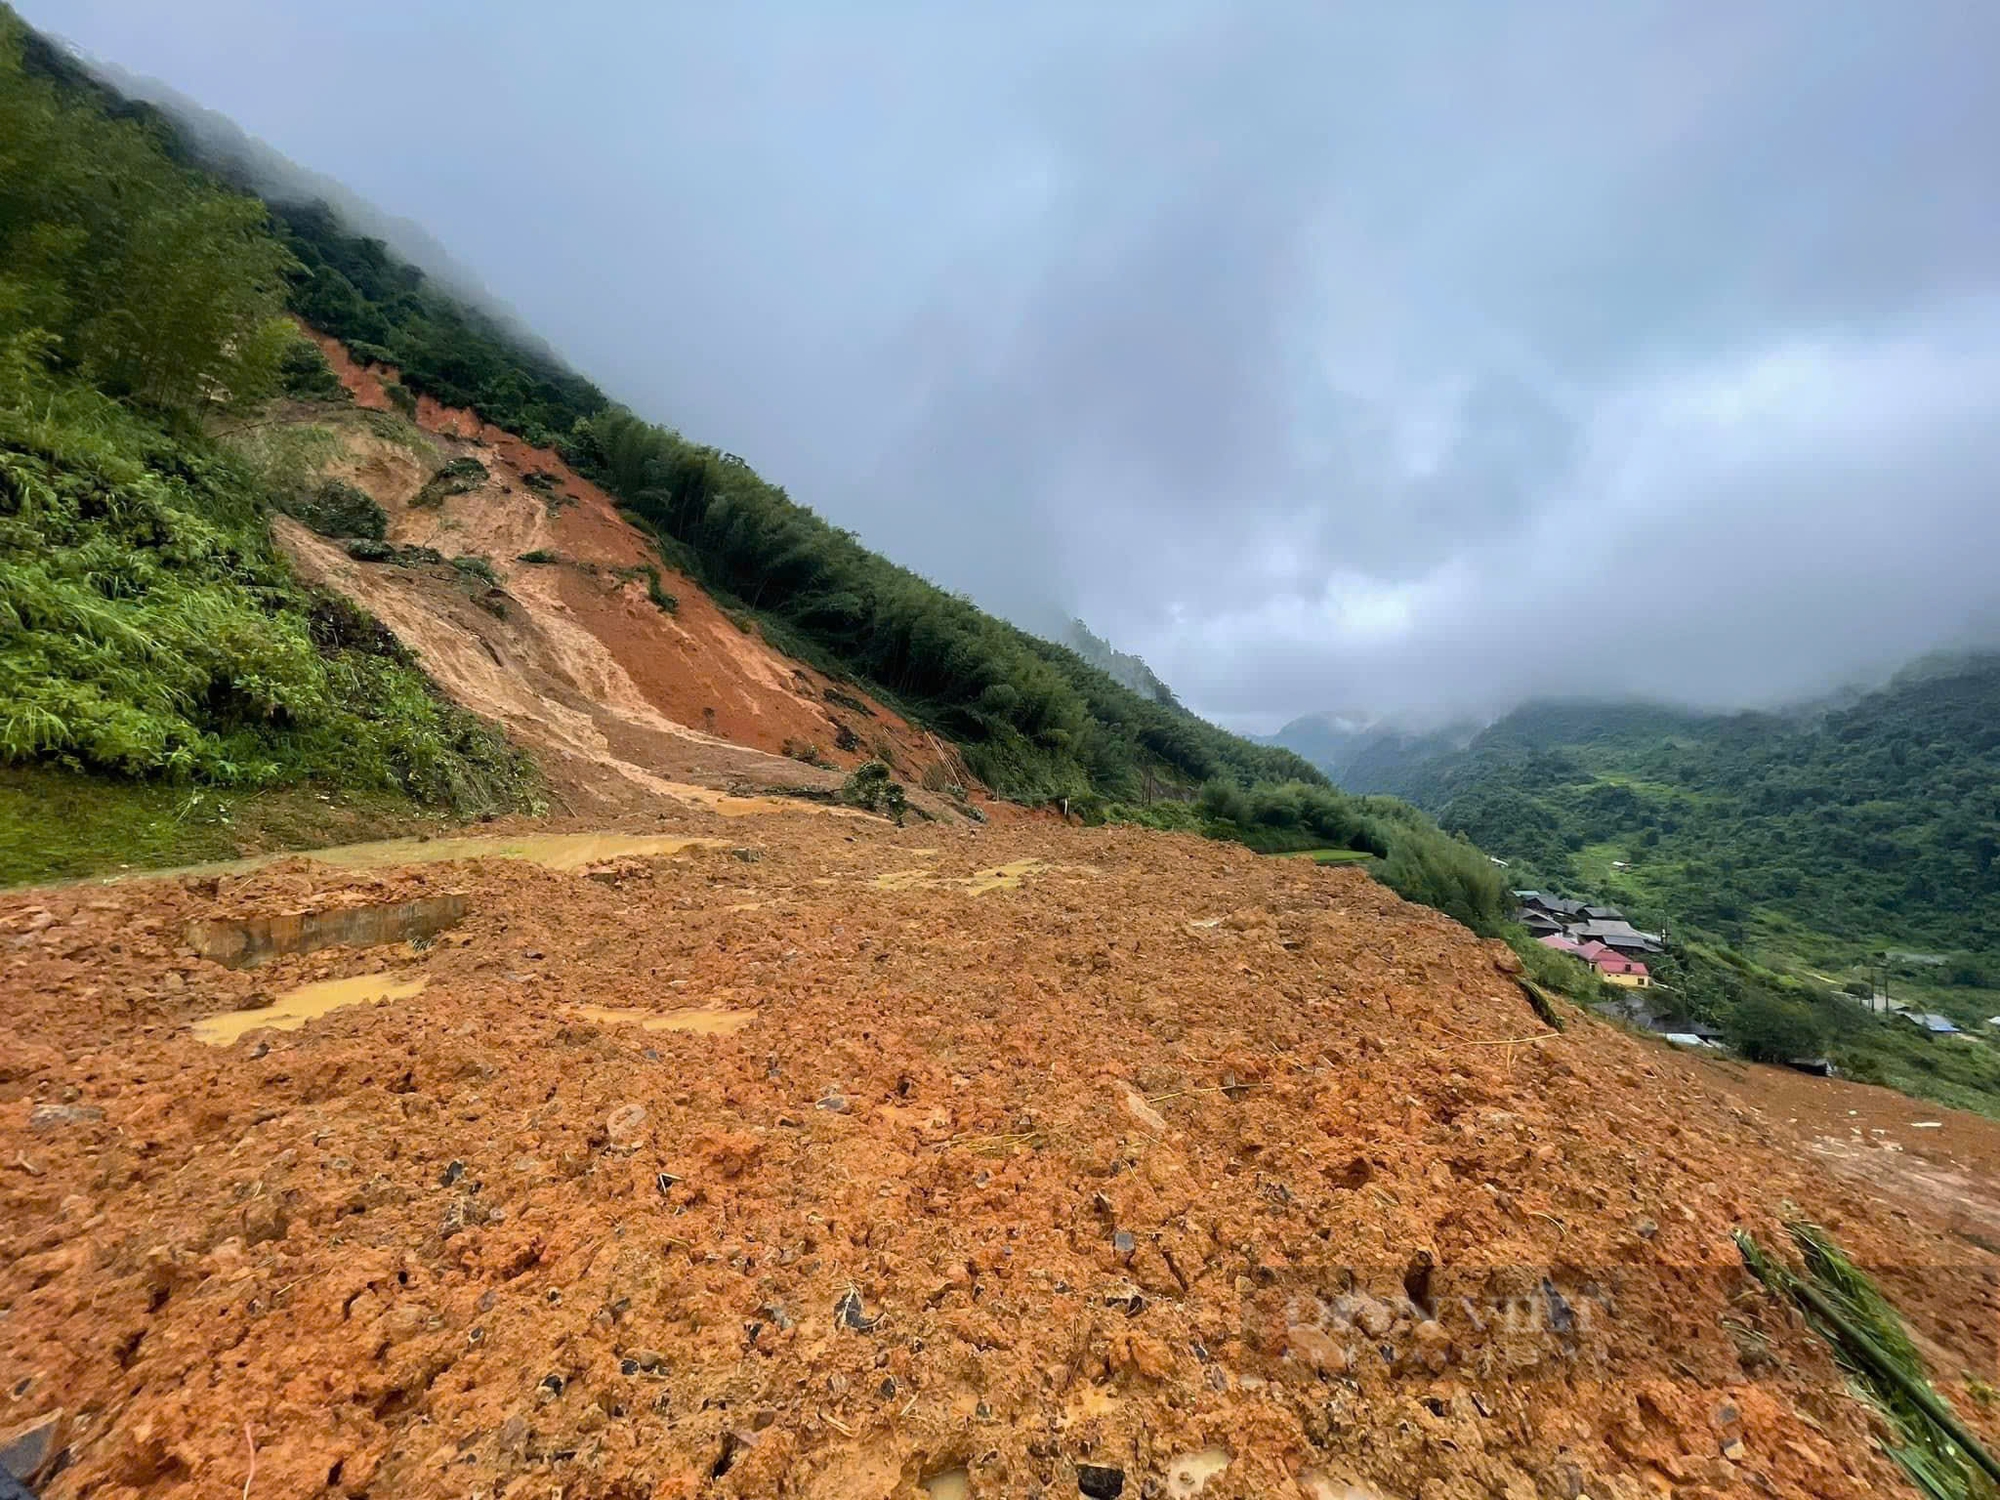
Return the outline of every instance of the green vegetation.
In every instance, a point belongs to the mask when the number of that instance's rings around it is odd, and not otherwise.
[[[645,563],[633,568],[622,568],[615,571],[615,576],[627,581],[641,577],[646,578],[648,599],[657,608],[670,616],[678,613],[679,599],[663,587],[661,571],[655,564]],[[747,628],[745,624],[739,621],[739,628]]]
[[[1884,1449],[1901,1464],[1919,1490],[1937,1500],[1989,1500],[2000,1477],[2000,1462],[1982,1445],[1933,1386],[1925,1363],[1901,1318],[1871,1279],[1850,1261],[1823,1229],[1800,1219],[1785,1225],[1804,1263],[1798,1272],[1771,1257],[1746,1231],[1735,1235],[1745,1266],[1772,1291],[1796,1300],[1811,1327],[1823,1338],[1858,1392],[1879,1412],[1900,1442]]]
[[[1925,662],[1849,706],[1813,714],[1704,716],[1634,705],[1532,705],[1483,731],[1463,752],[1427,760],[1392,788],[1497,855],[1526,862],[1550,882],[1586,884],[1610,897],[1751,948],[1787,941],[1786,922],[1864,951],[1928,949],[1978,967],[1981,955],[2000,954],[2000,655]]]
[[[552,565],[560,563],[562,559],[560,553],[544,548],[537,548],[517,555],[516,561],[524,564],[535,565]]]
[[[1130,690],[1154,701],[1178,707],[1178,701],[1169,686],[1137,655],[1119,651],[1107,641],[1093,633],[1082,620],[1072,618],[1062,642],[1090,665],[1103,671]]]
[[[2000,656],[1964,656],[1923,661],[1877,692],[1808,713],[1707,716],[1643,705],[1547,704],[1521,708],[1454,750],[1430,744],[1375,777],[1435,812],[1444,826],[1511,860],[1510,885],[1545,886],[1619,904],[1641,927],[1668,927],[1675,952],[1652,966],[1664,1000],[1693,1019],[1715,1022],[1745,1055],[1769,1061],[1826,1055],[1848,1076],[2000,1116],[2000,1055],[1984,1023],[2000,1006]],[[1936,1037],[1853,1004],[1880,980],[1900,1003],[1950,1016],[1974,1037]]]
[[[499,587],[499,579],[489,559],[482,555],[458,555],[450,558],[450,565],[463,575],[477,580],[490,587]]]
[[[302,337],[295,337],[280,356],[278,371],[280,386],[285,394],[297,400],[338,403],[348,403],[353,399],[331,367],[318,345]]]
[[[284,252],[264,227],[264,209],[175,164],[147,123],[119,117],[4,9],[0,13],[0,485],[0,763],[138,780],[259,789],[303,782],[382,790],[471,810],[519,805],[526,796],[527,768],[494,731],[441,700],[393,638],[347,605],[300,589],[269,542],[267,516],[274,503],[362,539],[380,534],[379,513],[336,486],[241,455],[202,434],[204,421],[275,395],[298,339],[282,312]],[[0,879],[21,879],[33,865],[0,867]]]
[[[1316,848],[1289,852],[1283,857],[1302,858],[1319,865],[1363,864],[1375,857],[1366,850]]]
[[[411,500],[412,507],[434,508],[441,506],[446,498],[475,490],[488,479],[488,470],[479,460],[468,457],[459,457],[447,461],[436,470]]]
[[[35,883],[137,870],[224,861],[246,854],[395,837],[436,828],[448,811],[419,805],[399,789],[324,789],[325,783],[310,781],[257,789],[201,783],[86,775],[49,765],[0,766],[0,881]]]
[[[32,75],[23,61],[32,37],[10,11],[0,12],[0,400],[18,408],[32,386],[53,375],[75,382],[103,399],[185,414],[213,404],[251,402],[276,390],[281,362],[298,335],[283,314],[286,255],[265,228],[266,212],[256,200],[222,191],[168,159],[156,134],[135,121],[111,118],[57,78]],[[58,55],[34,37],[34,59],[51,65]],[[77,75],[63,62],[65,81]]]
[[[380,541],[387,535],[387,516],[381,506],[367,493],[349,484],[329,478],[273,494],[272,503],[319,534],[335,539],[364,538]]]
[[[845,779],[840,791],[840,800],[848,805],[863,808],[891,818],[900,826],[904,818],[907,804],[904,788],[894,780],[890,767],[882,760],[871,760],[861,765]]]

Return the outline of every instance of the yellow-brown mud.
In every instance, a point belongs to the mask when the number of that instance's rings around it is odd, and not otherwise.
[[[1743,1224],[1774,1244],[1786,1204],[1826,1224],[1909,1314],[1947,1394],[1990,1434],[1966,1376],[1990,1381],[2000,1256],[1939,1180],[1991,1194],[2000,1130],[1889,1095],[1686,1057],[1585,1017],[1548,1036],[1510,978],[1511,957],[1350,871],[1145,832],[777,816],[748,823],[692,806],[626,831],[693,841],[556,869],[518,857],[347,867],[297,858],[237,872],[0,896],[0,1378],[7,1430],[60,1411],[58,1497],[243,1493],[265,1496],[1076,1496],[1079,1464],[1122,1470],[1126,1496],[1848,1496],[1907,1492],[1820,1344],[1741,1272],[1728,1231]],[[466,895],[464,920],[424,944],[280,955],[253,972],[204,961],[185,942],[189,923],[450,893]],[[198,1028],[300,986],[365,977],[425,987],[210,1046]],[[695,1031],[646,1024],[694,1011],[751,1018]]]

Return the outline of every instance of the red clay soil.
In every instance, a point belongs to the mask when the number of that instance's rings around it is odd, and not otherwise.
[[[736,844],[561,872],[497,858],[360,873],[295,859],[246,874],[85,885],[0,896],[0,1380],[7,1428],[61,1412],[51,1496],[915,1496],[926,1480],[963,1468],[971,1496],[1078,1496],[1081,1465],[1121,1471],[1125,1497],[1195,1494],[1176,1457],[1223,1449],[1204,1496],[1602,1497],[1909,1493],[1820,1343],[1741,1271],[1728,1231],[1744,1224],[1775,1245],[1782,1204],[1810,1213],[1880,1275],[1933,1352],[1940,1385],[1990,1433],[1963,1377],[1990,1379],[1999,1259],[1919,1196],[1895,1201],[1813,1149],[1825,1122],[1774,1111],[1765,1075],[1718,1069],[1582,1016],[1551,1036],[1509,978],[1512,957],[1355,873],[1142,831],[885,823],[798,815],[726,820],[690,810],[672,828]],[[187,923],[454,892],[468,898],[467,919],[423,948],[333,949],[236,971],[194,956]],[[422,994],[206,1046],[189,1025],[308,981],[375,971],[428,981]],[[585,1009],[754,1012],[738,1030],[644,1029]],[[2000,1154],[1963,1124],[1950,1150],[1983,1172]]]
[[[641,772],[684,780],[718,758],[710,753],[681,765],[681,755],[702,737],[780,758],[790,749],[843,770],[880,757],[910,783],[981,791],[952,750],[850,684],[840,684],[782,654],[725,615],[694,581],[663,565],[648,539],[621,516],[608,494],[570,470],[558,454],[424,397],[416,423],[436,440],[435,457],[416,455],[352,423],[337,424],[345,450],[329,471],[369,491],[390,515],[390,541],[487,558],[502,581],[501,607],[526,615],[534,659],[489,665],[512,677],[537,670],[567,682],[592,724],[579,724],[572,703],[533,713],[516,689],[498,695],[476,683],[498,644],[485,627],[445,601],[410,570],[349,564],[343,553],[293,526],[279,536],[314,581],[330,582],[356,597],[414,649],[446,691],[475,710],[504,722],[516,738],[542,754],[620,757],[621,739]],[[337,374],[363,409],[390,410],[382,385],[398,375],[392,367],[357,365],[337,340],[313,333]],[[435,507],[410,503],[438,464],[459,455],[476,458],[488,469],[488,481]],[[802,780],[796,763],[738,756],[732,773],[739,777]],[[652,602],[643,568],[658,568],[662,587],[678,602],[671,614]],[[659,737],[660,719],[695,733]],[[526,553],[554,555],[555,563],[521,563]],[[585,774],[569,790],[605,781]]]

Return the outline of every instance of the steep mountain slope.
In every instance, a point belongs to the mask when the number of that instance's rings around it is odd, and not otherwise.
[[[744,720],[751,744],[834,766],[871,743],[871,731],[824,712],[844,696],[898,751],[873,755],[949,794],[981,782],[1000,795],[1097,819],[1144,816],[1279,848],[1331,842],[1385,856],[1383,878],[1492,932],[1502,919],[1501,889],[1479,855],[1404,810],[1354,805],[1297,756],[1223,732],[1158,694],[1136,693],[1065,646],[1035,638],[884,559],[757,476],[744,461],[641,420],[488,312],[461,302],[319,203],[260,203],[221,189],[209,171],[262,179],[243,153],[118,95],[11,21],[8,85],[45,144],[11,246],[28,279],[6,333],[21,387],[4,402],[26,432],[56,407],[39,388],[54,383],[80,402],[114,400],[149,414],[176,467],[231,466],[243,545],[269,556],[261,508],[279,502],[324,531],[379,513],[340,556],[280,526],[299,567],[270,581],[301,620],[359,590],[395,628],[334,631],[407,655],[418,640],[465,708],[502,714],[517,735],[578,765],[600,754],[648,773],[633,757],[697,742],[647,723],[648,751],[617,748],[621,728],[599,721],[602,704],[623,704],[719,740],[729,706],[679,672],[690,639],[718,652],[702,605],[683,628],[646,615],[632,587],[592,595],[578,576],[677,573],[706,591],[723,616],[799,663],[800,675],[765,654],[766,684],[795,680],[813,703]],[[568,476],[589,481],[600,520],[612,502],[646,534],[656,563],[628,529],[611,549],[562,560],[522,491],[464,452],[419,486],[438,513],[428,526],[325,473],[241,472],[234,439],[276,421],[260,411],[279,379],[301,401],[329,396],[339,384],[275,312],[280,291],[293,314],[367,369],[349,373],[365,404],[381,400],[444,438],[536,450],[508,472],[519,484],[553,483],[552,451]],[[350,775],[298,754],[299,699],[270,704],[259,665],[233,659],[233,644],[257,634],[249,599],[233,598],[237,628],[205,635],[209,691],[158,691],[120,671],[104,678],[171,712],[169,728],[208,752],[192,759],[161,740],[144,752],[79,759],[72,724],[46,703],[11,725],[8,760],[133,777],[195,776],[280,789],[316,778],[338,791],[475,786],[473,774],[420,775],[378,755]],[[585,671],[571,703],[537,686],[531,713],[502,666],[508,646],[574,669],[601,647],[619,661],[618,673]],[[509,586],[530,602],[533,639],[497,640],[444,585],[472,579],[502,591],[484,601],[503,617]],[[150,599],[77,554],[65,558],[100,596],[85,611],[105,626]],[[192,198],[208,217],[134,223],[119,183]],[[0,796],[0,852],[30,845],[34,787],[11,804]],[[21,678],[62,636],[31,608],[20,615]],[[264,749],[251,777],[219,748],[248,707]],[[121,566],[145,575],[162,564],[158,532],[122,538]],[[103,230],[94,242],[66,238],[59,226],[83,213]],[[362,696],[383,739],[407,718]],[[43,875],[91,867],[82,853],[32,864]],[[94,821],[114,829],[132,799],[120,792]],[[629,638],[623,650],[575,623],[585,617]],[[351,566],[357,547],[413,571]],[[470,550],[442,532],[470,526],[490,550]],[[491,526],[493,484],[514,498]],[[176,647],[143,660],[182,672]],[[85,423],[62,462],[83,461]],[[645,592],[657,610],[669,591],[655,580]],[[293,653],[325,650],[291,631]],[[158,320],[146,308],[175,307],[190,316]],[[431,759],[473,743],[462,733]],[[132,276],[103,275],[122,256]],[[537,805],[518,787],[508,805]]]
[[[1074,651],[1090,665],[1108,674],[1125,687],[1155,702],[1178,706],[1178,700],[1168,685],[1138,655],[1118,650],[1108,641],[1098,636],[1080,619],[1071,619],[1060,643]]]
[[[306,581],[353,597],[393,631],[453,699],[498,722],[532,750],[571,812],[620,801],[620,780],[643,792],[668,793],[677,783],[838,786],[840,772],[877,758],[914,785],[961,797],[980,791],[946,747],[867,696],[775,651],[753,628],[731,620],[691,581],[658,565],[656,550],[596,486],[574,474],[559,456],[424,397],[410,422],[395,416],[385,390],[397,384],[399,371],[354,363],[333,339],[319,339],[355,405],[296,405],[275,441],[315,452],[318,473],[352,485],[383,507],[387,545],[441,554],[439,564],[356,560],[346,548],[294,522],[280,522],[278,536]],[[461,483],[439,485],[435,476],[470,462]]]
[[[428,285],[421,271],[344,228],[322,205],[274,204],[289,249],[306,269],[291,293],[295,312],[363,358],[396,365],[408,390],[459,407],[538,445],[555,445],[572,466],[657,530],[674,563],[731,607],[754,611],[793,648],[868,683],[927,727],[960,745],[973,771],[998,793],[1031,801],[1097,796],[1132,798],[1160,782],[1190,793],[1205,780],[1322,782],[1310,765],[1285,751],[1253,745],[1169,703],[1133,691],[1067,647],[1037,639],[885,559],[760,478],[743,459],[694,442],[617,408],[589,383],[523,349],[494,324]]]

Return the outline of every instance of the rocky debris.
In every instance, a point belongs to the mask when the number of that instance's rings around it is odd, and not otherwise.
[[[240,919],[200,918],[186,925],[187,944],[199,957],[231,967],[258,966],[282,955],[310,953],[329,946],[364,947],[427,939],[458,925],[468,913],[467,897],[459,892],[392,903],[359,905]]]
[[[53,1072],[63,1066],[64,1056],[56,1049],[18,1032],[0,1031],[0,1086],[22,1082],[45,1072]]]
[[[882,1320],[879,1314],[871,1316],[865,1313],[863,1303],[858,1291],[850,1286],[836,1302],[834,1310],[836,1324],[858,1333],[873,1333]]]
[[[1077,1486],[1080,1494],[1092,1500],[1118,1500],[1125,1488],[1125,1473],[1121,1468],[1080,1462],[1076,1469]]]
[[[62,1428],[64,1413],[59,1409],[34,1418],[0,1440],[0,1471],[25,1485],[36,1485],[42,1482],[60,1457],[58,1439]]]
[[[1128,1114],[1148,1131],[1156,1135],[1165,1135],[1169,1128],[1166,1120],[1138,1091],[1127,1084],[1116,1084],[1119,1101]]]
[[[1473,1497],[1753,1492],[1785,1500],[1859,1500],[1900,1483],[1814,1336],[1744,1282],[1728,1233],[1787,1200],[1830,1223],[1906,1312],[1945,1386],[1979,1367],[2000,1292],[1977,1245],[2000,1129],[1954,1119],[1951,1200],[1916,1200],[1883,1165],[1862,1182],[1785,1125],[1809,1103],[1801,1084],[1680,1058],[1586,1018],[1534,1049],[1472,1045],[1535,1029],[1483,945],[1353,873],[1141,832],[998,823],[984,831],[761,813],[762,863],[732,859],[741,824],[683,814],[716,845],[651,864],[643,889],[508,860],[351,871],[294,862],[228,877],[0,895],[0,933],[20,934],[24,907],[51,913],[25,949],[0,944],[0,1033],[51,1049],[45,1065],[0,1087],[0,1383],[8,1412],[116,1413],[68,1444],[67,1494],[241,1493],[248,1419],[259,1451],[255,1493],[676,1495],[882,1495],[960,1469],[971,1494],[1076,1494],[1075,1464],[1122,1471],[1122,1496],[1183,1497],[1226,1440],[1228,1470],[1196,1493]],[[309,1020],[259,1056],[194,1043],[190,1019],[360,966],[336,952],[285,956],[253,976],[185,956],[187,922],[416,900],[448,880],[477,914],[417,956],[421,998]],[[758,1012],[753,1034],[580,1024],[582,1005],[662,1015],[698,1006]],[[1274,919],[1190,932],[1189,917],[1235,908]],[[1017,886],[973,889],[973,873],[1033,862]],[[105,1109],[101,1122],[36,1123],[45,1107]],[[1811,1079],[1847,1112],[1879,1092]],[[806,1109],[826,1079],[849,1111]],[[877,884],[920,863],[932,884]]]
[[[646,1107],[636,1102],[628,1101],[610,1112],[606,1118],[604,1127],[609,1149],[615,1152],[628,1153],[637,1150],[643,1140],[647,1116]]]
[[[96,1123],[104,1119],[104,1110],[95,1106],[50,1103],[35,1106],[30,1113],[28,1123],[31,1130],[40,1133],[54,1132],[68,1126]]]

